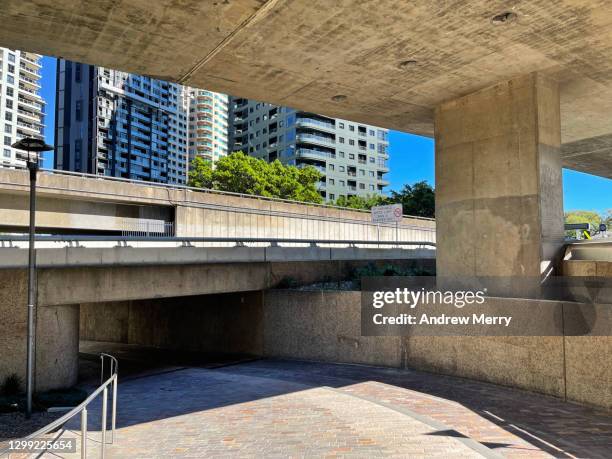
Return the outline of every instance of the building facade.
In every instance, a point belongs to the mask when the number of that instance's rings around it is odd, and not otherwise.
[[[313,166],[323,174],[319,187],[320,194],[328,201],[333,201],[342,196],[382,194],[384,189],[389,183],[384,176],[388,171],[388,130],[346,120],[332,118],[248,99],[231,98],[230,141],[232,151],[240,151],[271,162],[277,159],[286,164],[300,167]]]
[[[66,170],[162,183],[185,184],[187,179],[188,149],[188,98],[185,93],[186,88],[180,85],[148,77],[59,59],[57,69],[57,82],[55,168]]]
[[[24,153],[11,147],[12,144],[24,137],[33,137],[44,139],[44,116],[45,102],[38,93],[41,88],[41,55],[4,48],[0,48],[0,127],[3,141],[0,165],[11,167],[25,165]]]
[[[190,161],[197,157],[201,157],[214,163],[220,158],[228,154],[228,95],[197,88],[188,88],[186,92],[189,100],[189,138],[188,145]]]

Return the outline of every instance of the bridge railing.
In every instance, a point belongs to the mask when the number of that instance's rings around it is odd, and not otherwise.
[[[100,446],[101,458],[105,458],[105,451],[107,443],[106,435],[108,424],[107,416],[108,412],[108,392],[110,387],[111,393],[111,433],[110,444],[114,442],[116,426],[117,400],[118,368],[118,363],[115,357],[101,352],[101,379],[100,386],[81,403],[59,418],[42,428],[22,439],[21,443],[25,443],[27,446],[28,441],[40,440],[43,436],[54,432],[58,429],[61,429],[66,423],[80,414],[80,418],[81,424],[80,429],[81,443],[80,454],[83,459],[87,457],[88,431],[88,406],[102,393],[101,430],[101,437]],[[52,445],[60,440],[65,431],[61,430],[59,434],[44,444],[48,445]],[[18,452],[7,448],[0,451],[0,457]],[[109,377],[105,379],[105,360],[109,362]],[[49,452],[53,451],[53,448],[48,446]]]
[[[326,204],[305,203],[300,201],[293,200],[232,192],[203,188],[191,187],[186,185],[161,183],[132,179],[76,172],[42,168],[40,172],[49,174],[80,177],[101,180],[129,183],[148,186],[159,187],[166,189],[174,189],[187,190],[195,192],[206,193],[224,196],[231,196],[257,200],[284,203],[306,205],[315,207],[342,210],[346,210],[359,213],[364,213],[368,214],[369,210],[364,210]],[[433,218],[406,215],[408,218],[430,222],[434,220]],[[18,167],[15,169],[25,169],[25,167]]]
[[[145,236],[137,235],[133,236],[73,235],[36,235],[37,248],[42,248],[40,243],[55,244],[62,244],[74,247],[97,247],[110,244],[115,247],[127,246],[146,247],[153,246],[157,247],[172,246],[176,247],[205,246],[266,246],[270,247],[281,246],[339,247],[392,248],[403,248],[426,247],[435,248],[435,242],[417,239],[406,241],[389,241],[342,239],[310,239],[288,238],[248,237],[199,237]],[[8,234],[0,234],[0,248],[21,247],[27,247],[28,235]]]

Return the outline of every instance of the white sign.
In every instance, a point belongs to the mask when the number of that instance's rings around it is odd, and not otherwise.
[[[391,205],[375,206],[371,208],[371,217],[373,223],[394,223],[401,222],[402,218],[402,204],[393,204]]]

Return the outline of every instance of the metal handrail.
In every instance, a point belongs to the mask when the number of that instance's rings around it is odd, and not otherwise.
[[[69,171],[41,168],[41,172],[59,175],[67,175],[71,176],[123,182],[139,185],[152,186],[169,189],[176,189],[199,192],[214,194],[225,196],[232,196],[267,201],[297,204],[307,206],[335,209],[363,213],[369,213],[370,211],[326,204],[309,203],[300,201],[278,198],[254,195],[203,188],[192,187],[185,185],[160,183],[134,179],[123,178]],[[417,216],[405,215],[402,217],[428,221],[436,221],[432,218]],[[15,166],[15,169],[25,169],[21,166]]]
[[[117,392],[118,374],[118,362],[116,358],[109,354],[101,353],[101,383],[99,387],[82,402],[77,406],[59,418],[42,428],[23,438],[23,440],[31,440],[49,433],[62,426],[78,414],[81,413],[81,458],[86,458],[87,454],[87,406],[102,392],[101,455],[102,459],[104,459],[105,455],[108,402],[108,388],[112,383],[111,438],[110,444],[113,444],[115,435],[116,425]],[[104,359],[110,360],[110,376],[104,381]],[[0,450],[0,455],[9,453],[11,449]],[[59,439],[61,434],[52,440],[52,444]]]
[[[388,241],[368,240],[346,239],[313,239],[295,238],[221,237],[191,237],[169,236],[115,236],[111,235],[107,236],[99,235],[36,235],[35,240],[38,242],[85,242],[89,241],[108,242],[136,242],[141,241],[186,243],[197,242],[201,243],[218,242],[226,243],[230,242],[241,243],[268,243],[272,245],[280,243],[292,243],[316,245],[318,244],[375,245],[406,246],[424,245],[436,247],[436,243],[429,241]],[[5,242],[28,241],[28,235],[6,235],[0,234],[0,241]]]

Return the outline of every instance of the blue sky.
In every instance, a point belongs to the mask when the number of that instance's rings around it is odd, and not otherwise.
[[[424,180],[435,186],[434,173],[434,143],[432,139],[396,131],[391,131],[389,137],[390,145],[389,150],[390,156],[389,163],[390,171],[387,176],[390,183],[390,189],[398,190],[406,183],[410,184]],[[564,169],[563,173],[564,207],[566,211],[575,210],[592,210],[602,213],[608,209],[612,209],[612,180]],[[45,136],[47,143],[53,144],[54,129],[55,95],[55,80],[56,58],[43,57],[42,88],[41,94],[46,102]],[[44,167],[52,168],[53,164],[52,153],[48,152],[45,157]]]

